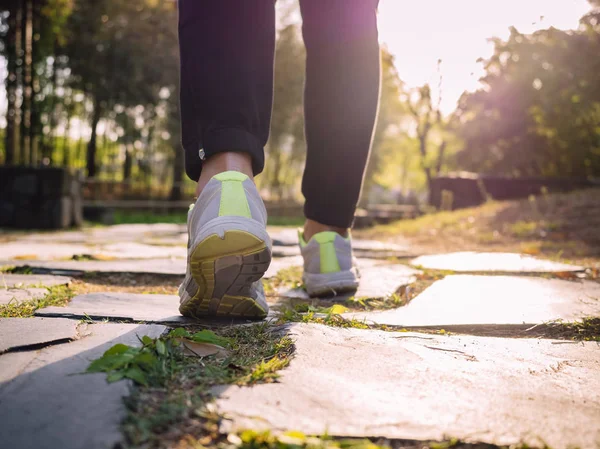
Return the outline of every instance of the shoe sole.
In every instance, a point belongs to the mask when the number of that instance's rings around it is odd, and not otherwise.
[[[190,257],[190,272],[199,289],[197,294],[189,301],[181,305],[180,311],[183,315],[192,317],[207,316],[250,318],[265,318],[269,309],[263,298],[252,296],[253,283],[261,279],[270,265],[271,253],[265,241],[249,232],[238,230],[228,230],[223,233],[222,237],[215,233],[202,240],[193,250]]]

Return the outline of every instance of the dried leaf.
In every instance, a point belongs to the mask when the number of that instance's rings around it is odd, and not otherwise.
[[[185,356],[201,357],[205,357],[213,355],[226,356],[230,353],[226,349],[221,346],[215,344],[203,342],[196,342],[188,339],[182,338],[176,338],[175,340],[182,344],[183,348],[183,352]]]

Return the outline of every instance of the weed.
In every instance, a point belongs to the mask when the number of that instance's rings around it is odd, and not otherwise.
[[[217,421],[221,418],[210,411],[210,387],[225,384],[247,385],[262,382],[274,382],[277,378],[277,371],[288,365],[293,351],[293,341],[283,334],[285,328],[272,326],[268,322],[247,326],[239,326],[219,329],[214,332],[205,329],[195,332],[191,329],[176,329],[167,335],[158,339],[149,339],[137,350],[143,353],[144,347],[156,357],[155,364],[166,367],[162,371],[155,369],[145,369],[148,373],[147,383],[136,381],[139,385],[127,402],[129,413],[123,427],[130,445],[173,446],[168,442],[179,441],[188,433],[218,436]],[[177,338],[186,338],[225,345],[230,349],[228,356],[184,357],[180,346],[175,343]],[[159,349],[159,342],[164,342],[164,349]],[[151,373],[157,372],[160,376],[152,377]]]
[[[594,317],[586,317],[582,321],[574,322],[566,322],[558,321],[545,324],[548,329],[548,338],[553,338],[570,339],[580,341],[593,341],[600,342],[600,318]]]
[[[263,285],[267,296],[271,295],[271,296],[275,295],[283,288],[294,289],[303,287],[302,275],[303,271],[302,267],[297,266],[282,269],[272,278],[263,280]]]
[[[59,285],[61,286],[53,286],[48,288],[48,294],[43,298],[20,302],[16,301],[0,305],[0,317],[4,318],[13,317],[23,318],[32,316],[36,310],[47,307],[54,306],[65,306],[75,294],[69,286]]]

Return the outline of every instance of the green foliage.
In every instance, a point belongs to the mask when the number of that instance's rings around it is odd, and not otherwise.
[[[274,97],[269,140],[265,149],[266,157],[265,173],[257,179],[259,186],[267,189],[272,199],[279,200],[299,197],[299,184],[305,158],[304,122],[303,109],[305,60],[305,49],[301,37],[300,26],[294,17],[297,7],[297,3],[287,4],[280,6],[283,10],[275,51],[274,82]]]
[[[264,431],[260,432],[252,430],[247,430],[231,438],[237,448],[242,449],[330,449],[382,449],[388,447],[378,445],[366,439],[334,439],[325,435],[321,437],[310,436],[298,431],[290,431],[277,435],[268,431]]]
[[[166,337],[154,339],[147,336],[140,337],[141,347],[132,347],[122,344],[117,344],[105,352],[102,357],[93,361],[87,369],[87,373],[107,372],[107,382],[114,382],[123,379],[129,379],[140,385],[147,386],[161,386],[183,367],[183,357],[178,338],[186,338],[198,343],[209,343],[229,347],[233,343],[231,339],[216,335],[213,331],[207,330],[192,333],[183,328],[178,328],[169,333]]]
[[[158,223],[168,223],[185,224],[187,221],[187,212],[174,212],[165,214],[161,214],[150,212],[138,212],[119,210],[114,211],[114,224],[122,224],[143,223],[147,224]]]
[[[215,385],[230,384],[246,385],[262,382],[274,382],[277,377],[277,371],[288,364],[294,348],[292,340],[284,334],[281,329],[275,328],[267,322],[253,325],[220,328],[213,333],[205,330],[198,332],[188,329],[176,329],[166,336],[155,340],[146,338],[142,341],[148,352],[152,353],[160,363],[164,363],[167,369],[163,371],[143,368],[144,379],[150,387],[136,381],[139,387],[129,401],[130,411],[123,428],[130,443],[136,445],[156,443],[150,447],[167,447],[165,441],[171,440],[173,444],[184,435],[188,434],[191,427],[203,429],[218,419],[206,405],[211,401],[210,388]],[[184,357],[179,347],[171,344],[178,338],[189,338],[195,336],[199,339],[226,343],[231,350],[227,356],[211,356],[202,358]],[[161,356],[156,341],[164,341],[165,351]],[[161,375],[157,378],[151,376],[152,371]],[[170,370],[169,359],[175,362]],[[136,348],[139,354],[143,348]],[[210,431],[218,432],[218,428]],[[159,440],[162,444],[157,446]]]
[[[597,56],[600,52],[600,28],[593,13],[582,19],[582,25],[578,31],[562,31],[552,28],[525,35],[512,28],[508,41],[494,39],[495,53],[484,62],[487,73],[482,80],[484,88],[474,93],[462,95],[457,112],[457,131],[464,141],[466,146],[457,159],[461,168],[512,175],[572,176],[587,177],[600,175],[600,63]]]
[[[56,306],[58,307],[66,305],[74,295],[73,290],[67,286],[61,285],[59,286],[53,286],[48,288],[48,294],[40,299],[25,301],[14,301],[7,304],[0,304],[0,317],[5,318],[24,318],[32,316],[36,310],[47,307]]]

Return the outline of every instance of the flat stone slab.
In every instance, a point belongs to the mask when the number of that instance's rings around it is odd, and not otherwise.
[[[139,345],[138,337],[146,335],[156,338],[166,330],[165,326],[151,325],[100,323],[86,326],[86,336],[79,340],[34,351],[7,353],[0,357],[0,437],[3,447],[14,448],[110,449],[123,440],[119,427],[126,414],[123,398],[129,395],[130,383],[126,380],[108,384],[104,373],[83,374],[91,361],[99,357],[114,344],[121,343],[134,346]]]
[[[187,258],[187,250],[186,246],[162,246],[133,242],[123,242],[92,246],[88,246],[79,244],[59,243],[25,242],[18,241],[6,243],[0,243],[0,253],[9,260],[24,260],[28,261],[43,260],[71,259],[81,256],[89,256],[101,259],[140,259],[163,258]]]
[[[357,298],[385,298],[389,297],[395,293],[402,287],[413,282],[415,275],[421,272],[405,265],[397,264],[389,264],[366,259],[358,259],[358,265],[361,275],[359,287],[356,293],[339,297],[337,299],[353,296]],[[310,299],[305,290],[301,289],[284,289],[279,294],[280,297],[284,297],[302,299]]]
[[[46,242],[29,242],[17,241],[4,243],[0,243],[0,253],[4,259],[11,260],[48,260],[70,258],[74,255],[87,254],[91,254],[98,251],[93,248],[81,244],[65,243],[47,243],[47,240],[52,239],[51,235],[46,236]]]
[[[73,231],[64,231],[36,233],[30,233],[26,236],[17,236],[15,240],[31,242],[47,242],[50,237],[53,242],[70,243],[79,243],[89,245],[106,244],[120,242],[133,242],[146,241],[150,239],[172,239],[187,234],[187,228],[185,224],[176,224],[158,223],[156,224],[126,224],[92,228]]]
[[[27,274],[20,274],[0,273],[0,288],[4,287],[11,288],[18,288],[36,286],[48,287],[60,285],[66,285],[70,283],[72,279],[62,276],[45,275]]]
[[[44,288],[4,288],[0,287],[0,305],[5,305],[11,303],[19,303],[25,301],[29,301],[43,298],[48,294],[48,290]]]
[[[600,317],[600,284],[592,281],[577,282],[529,277],[458,275],[451,275],[435,283],[415,298],[406,306],[396,309],[380,312],[366,312],[347,314],[345,316],[382,324],[417,327],[422,326],[439,326],[450,329],[456,325],[531,325],[555,320],[576,321],[589,316]]]
[[[89,293],[74,297],[66,307],[47,307],[36,311],[34,316],[47,317],[61,317],[75,319],[82,319],[103,320],[108,319],[115,320],[169,324],[196,323],[202,324],[221,325],[243,324],[250,321],[244,318],[239,319],[229,317],[219,318],[210,317],[194,319],[183,317],[178,310],[180,298],[176,295],[142,294],[110,292],[103,293]],[[275,318],[274,312],[271,312],[267,318]]]
[[[166,246],[152,245],[134,242],[120,242],[107,245],[104,245],[99,249],[100,255],[120,259],[141,259],[164,258],[187,258],[187,246]]]
[[[83,318],[125,320],[164,323],[178,323],[185,322],[190,320],[180,315],[178,308],[180,299],[177,295],[142,294],[108,292],[104,293],[89,293],[74,297],[66,307],[47,307],[36,311],[35,316],[54,317]]]
[[[105,261],[91,260],[39,261],[35,260],[25,261],[0,261],[0,265],[29,266],[37,272],[64,275],[75,275],[87,272],[118,273],[141,273],[150,274],[185,275],[186,267],[186,259],[176,258],[166,259],[131,260],[119,260]],[[279,270],[293,266],[302,265],[302,258],[298,256],[290,257],[274,258],[264,277],[266,279],[275,276]]]
[[[0,318],[0,354],[8,351],[19,350],[32,346],[47,345],[78,339],[78,334],[77,330],[78,322],[74,320],[64,319],[39,318],[33,317],[31,318]]]
[[[37,272],[64,275],[73,275],[82,274],[86,272],[119,273],[137,273],[160,274],[184,275],[186,267],[186,259],[172,259],[125,260],[100,261],[96,260],[88,260],[40,261],[36,260],[22,261],[0,261],[0,265],[28,266]]]
[[[473,442],[510,445],[522,442],[541,447],[542,440],[554,449],[573,447],[595,447],[600,439],[600,389],[590,387],[600,384],[600,361],[598,343],[555,344],[550,340],[489,338],[343,329],[311,324],[296,324],[290,329],[296,345],[295,356],[277,382],[246,387],[224,387],[215,389],[217,410],[230,418],[223,421],[223,431],[246,429],[299,430],[308,434],[365,437],[381,437],[423,440],[439,440],[451,437]]]
[[[544,260],[525,255],[513,253],[491,253],[469,252],[457,252],[453,253],[435,255],[421,256],[411,261],[412,265],[428,269],[453,271],[458,272],[488,272],[521,273],[525,274],[532,273],[575,272],[584,271],[585,267]]]

